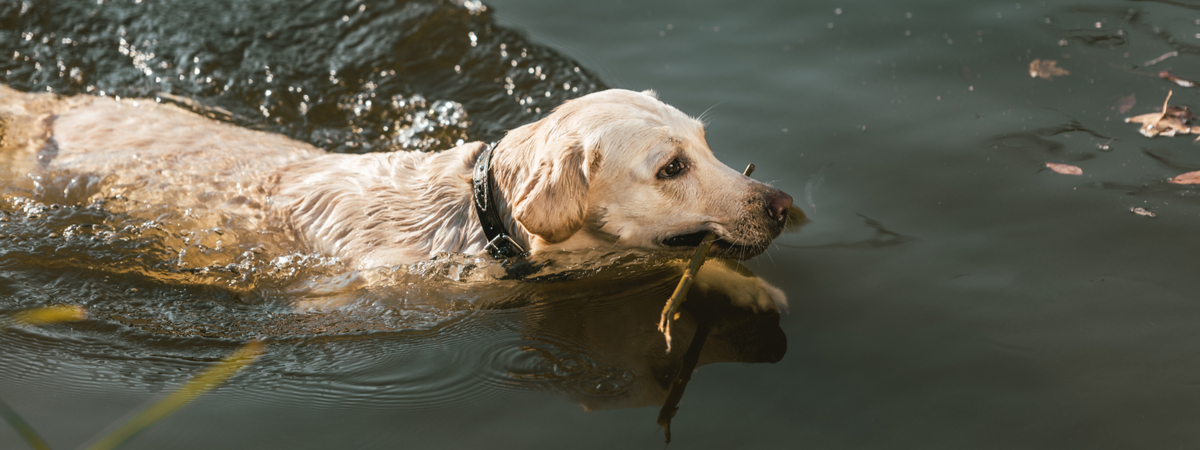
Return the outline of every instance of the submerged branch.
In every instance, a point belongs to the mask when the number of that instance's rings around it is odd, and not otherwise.
[[[671,383],[666,400],[657,418],[657,424],[663,428],[665,435],[666,443],[670,444],[671,436],[670,425],[672,419],[678,410],[678,405],[682,398],[685,389],[697,364],[714,319],[707,317],[698,317],[697,327],[688,349],[685,353],[678,373]]]

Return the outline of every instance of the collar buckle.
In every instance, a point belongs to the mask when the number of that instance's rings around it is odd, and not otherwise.
[[[506,234],[500,234],[488,242],[485,247],[485,251],[494,259],[506,259],[525,255],[524,249],[510,237]]]

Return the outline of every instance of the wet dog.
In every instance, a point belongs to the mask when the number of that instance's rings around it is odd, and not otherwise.
[[[482,211],[476,204],[482,190],[490,202],[486,210],[514,246],[534,253],[610,247],[693,248],[708,231],[718,236],[712,255],[742,260],[761,254],[790,222],[802,216],[789,195],[723,165],[708,147],[701,122],[658,100],[652,91],[607,90],[567,101],[542,120],[512,130],[492,148],[478,141],[436,153],[400,152],[359,155],[331,154],[279,135],[239,128],[155,100],[118,100],[88,96],[61,98],[48,94],[25,94],[0,85],[0,114],[8,156],[20,170],[69,175],[70,181],[55,195],[72,202],[113,197],[214,213],[215,222],[238,216],[245,226],[282,231],[305,248],[338,258],[354,269],[414,263],[442,252],[482,253],[493,236],[481,226]],[[765,286],[748,301],[753,307],[770,308],[783,301],[779,291]],[[475,175],[480,164],[490,164],[481,183]],[[736,271],[712,276],[746,277]]]

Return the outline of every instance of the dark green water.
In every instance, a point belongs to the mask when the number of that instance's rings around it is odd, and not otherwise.
[[[1195,230],[1200,226],[1199,189],[1166,183],[1174,175],[1200,169],[1200,147],[1187,136],[1146,138],[1122,118],[1153,111],[1173,88],[1172,105],[1197,105],[1197,91],[1157,78],[1158,71],[1200,80],[1200,7],[1170,1],[954,2],[631,2],[491,1],[483,14],[437,2],[32,2],[0,2],[0,77],[19,89],[136,97],[165,92],[230,112],[223,120],[289,135],[335,151],[437,150],[459,139],[491,140],[569,98],[606,87],[658,90],[661,99],[695,116],[708,111],[707,139],[720,158],[732,168],[757,163],[756,177],[791,193],[814,222],[746,266],[789,293],[792,313],[779,319],[740,318],[717,341],[713,361],[769,361],[786,333],[786,353],[777,364],[708,363],[695,373],[674,423],[674,448],[1191,448],[1198,441],[1200,343]],[[134,220],[80,205],[31,205],[26,191],[5,187],[0,245],[0,307],[6,311],[49,304],[86,304],[97,316],[83,323],[0,332],[0,395],[56,448],[73,448],[144,403],[164,394],[253,335],[274,339],[262,361],[127,443],[132,448],[662,448],[653,406],[586,412],[582,406],[636,406],[674,362],[657,360],[652,320],[671,283],[655,257],[615,254],[618,264],[566,282],[534,285],[456,282],[459,260],[402,270],[392,288],[350,292],[361,309],[332,316],[295,315],[284,305],[306,294],[296,280],[337,280],[336,270],[295,260],[235,261],[261,271],[249,278],[180,264],[179,249],[198,245],[188,229],[127,228]],[[1028,76],[1032,59],[1054,59],[1071,74],[1046,80]],[[1046,161],[1080,166],[1083,176],[1060,175],[1044,168]],[[23,448],[15,432],[0,426],[0,448]],[[1137,103],[1124,115],[1117,109],[1132,94]],[[1148,67],[1145,63],[1171,51],[1179,55]]]

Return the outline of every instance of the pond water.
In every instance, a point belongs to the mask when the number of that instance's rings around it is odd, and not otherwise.
[[[813,222],[745,266],[789,293],[791,312],[781,317],[723,310],[672,424],[672,446],[687,448],[1167,448],[1195,446],[1200,408],[1200,308],[1194,247],[1200,219],[1200,188],[1169,183],[1170,177],[1200,169],[1200,147],[1188,136],[1146,138],[1123,118],[1156,111],[1171,91],[1171,105],[1197,105],[1197,91],[1160,77],[1160,72],[1200,81],[1200,7],[1174,1],[882,2],[589,1],[269,1],[89,0],[53,2],[6,0],[0,4],[0,80],[18,90],[160,99],[245,127],[275,132],[337,152],[446,149],[460,139],[491,141],[573,97],[610,87],[657,90],[661,99],[707,121],[707,142],[728,166],[758,165],[754,176],[789,192]],[[635,252],[557,256],[558,275],[536,282],[487,279],[493,263],[460,255],[378,273],[390,283],[362,289],[334,262],[304,253],[247,253],[176,211],[152,218],[126,214],[117,202],[81,205],[40,196],[26,174],[4,171],[0,202],[0,312],[50,305],[85,305],[91,317],[76,323],[0,331],[0,397],[55,448],[75,448],[256,336],[268,347],[254,365],[126,443],[126,448],[661,448],[664,437],[655,422],[676,358],[663,357],[655,319],[678,274],[666,256]],[[329,296],[353,306],[332,313],[296,313],[290,303]],[[1033,60],[1050,61],[1070,73],[1044,78],[1029,76]],[[16,431],[0,425],[0,448],[24,448]],[[1045,163],[1077,165],[1083,175],[1058,174]]]

